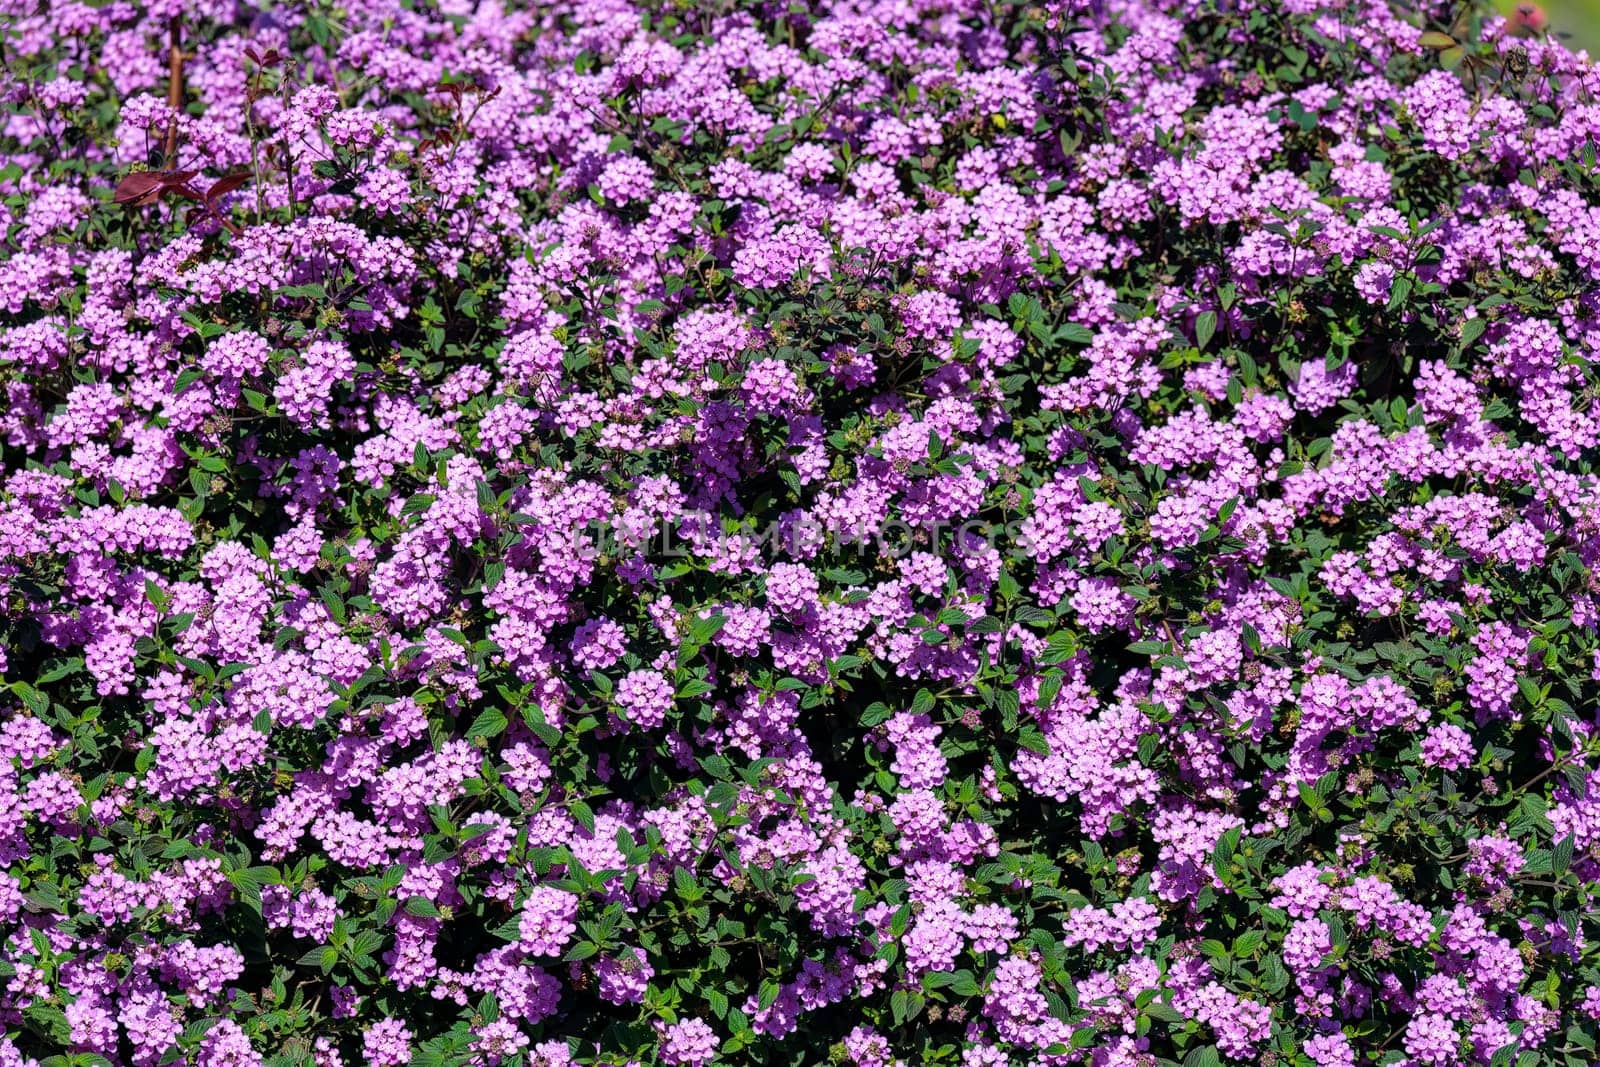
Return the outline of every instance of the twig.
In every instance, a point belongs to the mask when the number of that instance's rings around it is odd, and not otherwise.
[[[164,149],[168,168],[175,166],[178,146],[178,116],[183,104],[183,56],[181,42],[181,29],[179,16],[169,18],[169,67],[168,104],[172,112],[167,129]]]

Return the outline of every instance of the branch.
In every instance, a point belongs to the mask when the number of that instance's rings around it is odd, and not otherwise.
[[[167,168],[175,166],[178,146],[178,115],[183,105],[183,56],[181,44],[180,21],[179,16],[173,16],[169,21],[169,64],[168,103],[173,112],[167,129],[164,148]]]

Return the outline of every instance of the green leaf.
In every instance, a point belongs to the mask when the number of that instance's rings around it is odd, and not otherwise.
[[[1203,351],[1214,336],[1217,325],[1217,314],[1213,311],[1208,310],[1199,314],[1196,319],[1195,326],[1196,346]]]
[[[400,513],[404,516],[411,516],[427,510],[432,506],[436,499],[433,493],[419,493],[409,498],[403,506]]]
[[[982,988],[971,971],[964,970],[955,972],[949,986],[952,993],[958,996],[965,997],[981,995]]]
[[[62,1010],[48,1004],[34,1004],[23,1009],[22,1015],[29,1028],[47,1037],[58,1046],[70,1045],[72,1029]]]
[[[1520,694],[1526,703],[1533,707],[1537,707],[1542,702],[1543,694],[1538,684],[1535,680],[1524,675],[1516,677],[1516,684]]]
[[[707,617],[695,619],[689,628],[687,637],[688,641],[696,645],[702,645],[710,641],[727,623],[727,616],[720,614],[713,614]]]
[[[1332,817],[1332,813],[1323,797],[1314,785],[1302,782],[1296,786],[1300,798],[1311,811],[1313,815],[1321,821],[1329,821]]]
[[[1569,868],[1573,858],[1575,847],[1575,838],[1573,834],[1568,834],[1555,844],[1552,854],[1552,873],[1558,877],[1565,873]]]
[[[875,702],[862,711],[860,722],[862,726],[869,728],[877,726],[893,717],[894,712],[888,705],[881,702]]]
[[[712,692],[715,686],[703,679],[691,679],[678,688],[676,695],[680,699],[691,699]]]
[[[1040,708],[1048,708],[1052,705],[1059,693],[1063,684],[1064,676],[1060,670],[1051,670],[1040,680],[1035,705]]]
[[[1050,756],[1050,747],[1048,741],[1038,729],[1030,725],[1020,730],[1017,739],[1019,746],[1040,755]]]
[[[62,679],[82,669],[85,661],[80,657],[75,657],[65,661],[60,665],[39,676],[36,680],[38,685],[46,685]]]
[[[595,956],[599,950],[599,946],[591,941],[580,941],[567,951],[562,958],[564,962],[580,961]]]
[[[473,740],[497,736],[507,728],[508,721],[504,713],[497,708],[490,708],[486,709],[476,717],[466,732],[466,739]]]
[[[1414,279],[1409,275],[1399,275],[1394,279],[1389,300],[1386,309],[1391,312],[1397,310],[1405,304],[1411,293],[1414,285]]]
[[[925,1002],[922,994],[914,991],[902,989],[896,991],[891,997],[891,1009],[896,1025],[901,1025],[917,1017],[921,1012]]]
[[[346,623],[347,616],[345,604],[331,583],[322,586],[319,591],[320,597],[330,616],[334,622],[342,626]]]
[[[1240,831],[1238,827],[1234,827],[1225,832],[1219,839],[1212,852],[1212,867],[1218,878],[1227,883],[1230,868],[1230,864],[1240,839]]]

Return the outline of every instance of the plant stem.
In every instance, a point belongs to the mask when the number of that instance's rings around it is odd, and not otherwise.
[[[168,22],[169,57],[168,103],[173,112],[167,128],[164,148],[167,168],[175,168],[178,145],[178,116],[183,104],[183,56],[181,42],[181,24],[178,16],[173,16]]]

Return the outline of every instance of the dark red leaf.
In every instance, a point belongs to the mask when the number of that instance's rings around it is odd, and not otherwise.
[[[190,209],[187,216],[187,224],[191,229],[204,219],[213,219],[235,236],[239,236],[242,231],[231,221],[215,211],[209,203],[199,203]]]
[[[164,192],[170,192],[186,199],[199,203],[205,202],[201,194],[191,186],[185,183],[171,184],[164,188]]]
[[[130,174],[123,178],[115,190],[113,199],[116,203],[128,205],[135,204],[153,193],[158,197],[163,183],[163,174],[149,171]]]
[[[249,171],[241,171],[223,177],[209,187],[205,194],[205,200],[208,205],[213,205],[222,196],[238,188],[250,180],[252,176]]]
[[[443,130],[433,137],[425,138],[416,145],[413,155],[420,156],[435,148],[443,148],[452,144],[454,140],[454,134],[448,130]]]

